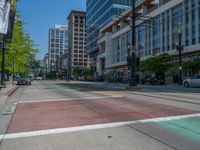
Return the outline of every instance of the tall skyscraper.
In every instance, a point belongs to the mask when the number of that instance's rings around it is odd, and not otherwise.
[[[87,12],[86,16],[87,20],[86,19],[87,35],[87,43],[86,50],[89,54],[92,59],[92,62],[93,66],[96,66],[96,59],[99,49],[98,51],[98,46],[97,42],[99,37],[99,30],[109,22],[115,18],[115,17],[119,17],[119,16],[124,10],[128,9],[131,5],[131,0],[86,0],[86,8]]]
[[[54,70],[58,69],[58,63],[57,65],[58,59],[59,59],[61,55],[66,54],[68,51],[68,28],[66,26],[62,25],[55,25],[54,28],[50,28],[49,31],[49,47],[48,51],[49,55],[49,69],[52,71],[56,71]]]
[[[72,73],[75,68],[84,69],[89,68],[89,57],[86,53],[85,51],[86,39],[85,41],[86,35],[86,29],[85,25],[86,19],[86,12],[82,11],[80,11],[72,10],[68,17],[68,32],[69,32],[68,36],[69,40],[69,52],[70,64],[72,71]]]

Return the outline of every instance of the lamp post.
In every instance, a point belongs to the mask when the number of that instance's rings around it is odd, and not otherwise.
[[[68,50],[68,54],[67,59],[68,57],[67,62],[67,81],[69,82],[71,78],[71,53],[70,49],[71,51],[70,47]]]
[[[135,31],[136,33],[135,24],[136,19],[135,6],[135,0],[132,0],[132,40],[131,38],[132,44],[132,48],[134,48],[136,44],[136,36]],[[137,86],[136,80],[135,77],[135,57],[136,59],[135,54],[135,53],[133,50],[131,53],[132,62],[131,65],[131,80],[129,86]]]
[[[179,84],[182,84],[182,53],[183,49],[182,40],[182,34],[180,29],[178,32],[178,42],[176,46],[176,48],[178,52],[179,66],[178,68],[179,72]]]
[[[56,55],[56,78],[58,81],[58,77],[59,65],[59,57],[60,56]]]

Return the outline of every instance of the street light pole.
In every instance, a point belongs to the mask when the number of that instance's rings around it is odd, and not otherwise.
[[[136,20],[135,5],[135,0],[132,0],[132,49],[135,47],[136,43],[136,33],[135,35],[136,31],[135,24]],[[131,80],[129,86],[137,86],[137,84],[135,78],[135,52],[132,51],[131,53],[132,61],[133,61],[131,65]]]
[[[56,55],[56,78],[58,81],[58,72],[59,68],[58,70],[59,65],[58,62],[59,64],[58,60],[59,62],[59,57],[60,56]]]
[[[68,50],[68,54],[67,59],[68,57],[67,64],[67,81],[70,81],[71,77],[71,53],[70,49],[71,51],[70,47]]]
[[[177,46],[179,61],[179,69],[178,67],[179,71],[179,84],[182,84],[182,53],[183,49],[182,40],[182,35],[181,31],[179,31],[178,36],[178,46]]]

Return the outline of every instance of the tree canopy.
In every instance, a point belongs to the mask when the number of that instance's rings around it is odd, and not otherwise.
[[[16,14],[14,26],[12,43],[7,43],[6,46],[5,65],[5,71],[6,69],[7,73],[11,73],[12,71],[12,65],[14,61],[15,67],[15,71],[23,74],[27,74],[28,73],[32,62],[35,57],[36,52],[38,51],[35,47],[35,45],[33,41],[31,39],[29,35],[29,34],[24,31],[24,26],[23,22],[22,22],[19,14]]]
[[[192,60],[184,63],[183,66],[183,70],[186,71],[188,70],[193,72],[196,73],[200,71],[200,58],[196,58]]]
[[[167,72],[172,65],[170,62],[170,58],[169,54],[165,53],[160,55],[152,57],[151,57],[145,60],[140,63],[140,69],[143,71],[160,72],[164,72],[163,73]]]

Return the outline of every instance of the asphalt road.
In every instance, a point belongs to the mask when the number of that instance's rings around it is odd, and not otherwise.
[[[1,111],[0,120],[0,150],[62,150],[66,149],[75,150],[166,150],[200,150],[200,90],[196,88],[191,89],[168,85],[169,86],[143,86],[136,90],[125,90],[122,85],[114,85],[91,82],[72,82],[68,83],[60,81],[34,81],[31,86],[21,86],[13,96],[8,99],[4,110],[10,109],[12,111]]]

